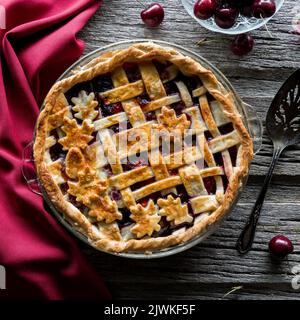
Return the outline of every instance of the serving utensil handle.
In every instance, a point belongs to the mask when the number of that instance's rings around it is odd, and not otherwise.
[[[244,254],[248,252],[251,248],[253,243],[254,238],[257,224],[264,201],[267,190],[276,164],[278,160],[283,149],[279,147],[275,147],[274,149],[272,161],[260,192],[255,204],[250,215],[246,224],[238,239],[237,244],[237,249],[239,253]]]

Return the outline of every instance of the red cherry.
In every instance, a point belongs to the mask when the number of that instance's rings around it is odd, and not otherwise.
[[[237,19],[239,13],[237,8],[231,7],[219,7],[221,8],[217,8],[215,14],[215,21],[216,23],[220,28],[227,29],[231,28],[235,23]]]
[[[293,246],[292,242],[289,239],[283,235],[277,235],[270,240],[269,245],[269,250],[272,255],[280,259],[281,259],[285,258],[288,254],[292,253],[294,249]]]
[[[248,6],[244,6],[240,8],[240,11],[241,15],[245,16],[246,17],[251,17],[253,16],[252,5],[246,5]]]
[[[148,200],[150,199],[145,198],[147,199],[142,199],[140,202],[140,204],[144,207],[146,207],[148,204]]]
[[[254,45],[254,41],[252,36],[248,33],[243,33],[245,34],[240,34],[235,37],[231,45],[231,49],[234,54],[240,56],[242,56],[247,54],[252,51]]]
[[[194,13],[197,18],[204,20],[211,18],[213,16],[216,9],[216,0],[199,0],[195,3],[194,8]]]
[[[150,27],[157,27],[160,25],[164,18],[164,10],[162,6],[158,3],[152,3],[151,5],[142,11],[141,12],[141,18],[146,25]]]
[[[257,18],[266,18],[270,17],[274,15],[276,11],[276,4],[274,0],[255,0],[252,6],[252,8],[253,16]]]

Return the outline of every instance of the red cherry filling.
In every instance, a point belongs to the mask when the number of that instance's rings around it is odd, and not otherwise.
[[[222,135],[228,134],[229,133],[233,131],[234,129],[233,125],[232,123],[228,123],[228,124],[223,125],[219,127],[219,130]]]
[[[211,133],[209,132],[211,131],[205,131],[204,133],[205,137],[208,142],[213,139],[213,137]]]
[[[66,194],[69,188],[68,183],[62,183],[64,184],[60,184],[60,188],[62,193],[65,194]]]
[[[208,178],[204,178],[203,181],[205,187],[209,195],[210,194],[215,194],[216,190],[216,183],[214,177],[206,177]]]
[[[236,166],[237,151],[237,147],[236,146],[232,146],[234,147],[230,147],[229,150],[228,148],[231,159],[233,167]]]
[[[77,201],[75,196],[68,194],[68,201],[70,202],[82,212],[90,210],[87,208],[89,207],[87,207],[83,204]]]
[[[142,205],[144,207],[146,207],[147,206],[149,201],[152,200],[153,200],[155,204],[160,197],[161,199],[161,193],[159,192],[155,192],[157,193],[154,193],[146,197],[139,200],[138,203]],[[145,185],[148,184],[147,182]],[[155,182],[155,179],[154,180]]]
[[[126,62],[128,63],[124,63],[123,67],[125,71],[128,78],[129,82],[133,82],[137,81],[141,79],[141,75],[137,64],[136,63],[132,63]]]
[[[170,95],[178,93],[178,89],[175,83],[173,82],[168,82],[164,84],[165,92],[166,90],[167,95]]]
[[[175,110],[176,114],[177,115],[181,115],[184,109],[186,108],[184,103],[182,102],[177,102],[179,103],[175,103],[170,106]]]
[[[146,199],[147,198],[143,199],[140,201],[140,204],[144,207],[146,207],[148,203],[149,199],[148,198]]]
[[[159,223],[161,227],[161,229],[157,232],[155,231],[152,236],[155,237],[162,237],[167,236],[171,234],[170,225],[170,224],[166,219],[166,217],[162,216],[160,221]]]
[[[178,186],[177,187],[177,193],[178,193],[176,197],[179,197],[180,198],[182,203],[187,203],[189,201],[190,197],[187,193],[185,187],[182,185]]]
[[[107,166],[104,166],[103,170],[104,170],[108,177],[112,176],[113,174],[112,169],[111,171],[111,166],[109,165],[105,165]]]
[[[147,112],[149,113],[145,113],[145,117],[147,121],[151,121],[156,120],[156,116],[155,112]]]
[[[150,101],[149,102],[149,97],[147,95],[144,95],[137,97],[137,101],[141,107],[142,108],[148,105]]]
[[[114,86],[113,85],[110,74],[106,74],[98,77],[94,78],[92,82],[93,86],[95,92],[99,93],[107,91],[113,89]]]
[[[123,170],[128,171],[129,171],[142,166],[147,165],[149,164],[147,156],[146,155],[144,156],[140,156],[139,159],[131,160],[133,159],[127,159],[127,163],[124,163],[123,166]]]
[[[122,220],[117,222],[119,223],[118,224],[121,229],[124,227],[129,225],[133,223],[133,219],[132,221],[130,218],[131,213],[129,209],[125,208],[122,208],[118,210],[121,212],[122,216]]]
[[[108,128],[111,130],[116,134],[122,131],[127,130],[131,128],[132,128],[131,124],[128,120],[127,122],[123,122],[118,124],[116,124]]]
[[[122,197],[120,192],[117,190],[112,190],[111,193],[111,197],[114,201],[118,201],[121,200]]]
[[[50,147],[49,151],[50,155],[52,161],[55,161],[59,159],[59,158],[63,158],[64,159],[66,155],[66,153],[63,149],[61,144],[60,143],[56,143],[56,144],[51,147]]]
[[[86,91],[87,93],[88,94],[94,91],[94,88],[92,82],[88,81],[80,83],[79,83],[75,85],[71,88],[65,93],[65,96],[70,106],[75,104],[72,102],[72,98],[78,96],[80,91]]]
[[[107,105],[106,104],[102,105],[101,110],[102,115],[103,117],[107,117],[111,115],[117,114],[118,113],[123,112],[123,108],[121,103],[119,101],[118,103]]]
[[[154,176],[153,178],[152,176],[152,178],[136,183],[135,184],[131,186],[131,190],[133,191],[141,188],[156,181]],[[152,199],[152,194],[151,197]]]

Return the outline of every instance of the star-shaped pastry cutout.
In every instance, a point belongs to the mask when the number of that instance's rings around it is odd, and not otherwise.
[[[71,195],[76,196],[76,200],[85,204],[89,203],[90,199],[94,197],[99,197],[107,188],[107,180],[101,180],[97,177],[95,169],[94,171],[87,165],[82,171],[78,172],[78,182],[68,181],[69,188],[68,191]]]
[[[108,195],[100,196],[96,196],[94,195],[89,198],[89,201],[84,204],[91,210],[88,213],[90,217],[94,218],[98,221],[105,221],[105,223],[111,223],[115,221],[116,220],[120,220],[122,219],[122,215],[118,210],[118,208],[116,202],[111,200]]]
[[[135,205],[130,207],[131,214],[130,218],[134,220],[137,223],[131,228],[131,232],[137,236],[137,238],[141,238],[145,235],[151,236],[154,231],[158,231],[162,228],[159,224],[159,222],[161,218],[158,214],[158,211],[154,204],[153,200],[150,200],[147,205],[148,206],[144,207],[140,204]]]
[[[98,106],[98,102],[93,99],[95,99],[95,95],[92,91],[88,96],[86,92],[87,91],[82,90],[81,92],[80,90],[78,97],[74,97],[70,100],[74,103],[75,106],[72,109],[77,112],[75,115],[76,118],[81,119],[88,119],[92,120],[96,118],[99,112],[94,109]]]
[[[160,130],[165,129],[169,131],[171,134],[173,131],[177,131],[181,133],[182,133],[189,128],[191,123],[190,122],[187,118],[185,114],[183,114],[178,117],[177,117],[174,109],[164,107],[161,109],[161,113],[157,116],[159,123],[153,125],[154,128]]]
[[[82,149],[86,147],[88,143],[89,142],[93,139],[92,132],[94,131],[94,127],[88,120],[84,120],[81,126],[77,124],[76,120],[75,119],[71,119],[67,117],[64,117],[63,122],[64,125],[61,128],[66,134],[67,135],[57,141],[62,145],[64,150],[68,150],[72,147],[77,147]]]
[[[174,220],[175,225],[177,225],[186,222],[190,223],[193,219],[188,213],[188,208],[186,204],[184,205],[181,204],[181,200],[178,196],[175,200],[170,194],[166,199],[158,199],[158,204],[162,209],[159,210],[161,216],[166,216],[167,221],[172,221]]]

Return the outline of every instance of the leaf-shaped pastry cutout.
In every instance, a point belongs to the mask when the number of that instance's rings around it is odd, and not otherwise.
[[[116,202],[111,200],[107,195],[101,197],[93,195],[88,199],[90,200],[84,204],[91,210],[88,213],[90,217],[94,218],[98,221],[105,221],[105,223],[111,223],[115,221],[116,220],[120,220],[122,219],[122,215],[118,210],[118,208]]]
[[[91,197],[99,197],[107,188],[107,180],[101,180],[96,176],[96,171],[91,169],[90,167],[86,166],[82,171],[78,172],[78,182],[68,181],[69,188],[68,191],[71,195],[76,196],[76,200],[85,204],[89,203]]]
[[[162,209],[159,210],[161,216],[166,216],[167,221],[172,221],[174,220],[175,225],[177,225],[186,222],[192,222],[193,218],[188,214],[188,209],[187,204],[183,205],[181,204],[181,200],[178,196],[175,200],[170,194],[166,199],[158,199],[158,204]]]
[[[69,177],[74,179],[77,178],[78,172],[80,171],[84,168],[85,164],[85,160],[83,154],[79,148],[73,147],[68,151],[65,161],[66,171],[66,172]]]
[[[161,112],[157,117],[159,122],[159,124],[153,124],[154,128],[156,128],[160,130],[165,129],[172,133],[172,131],[178,131],[182,133],[190,127],[190,122],[187,118],[185,114],[183,114],[178,117],[177,117],[175,112],[174,109],[169,108],[165,107],[162,107]]]
[[[61,128],[66,134],[67,135],[57,141],[62,145],[64,150],[68,150],[72,147],[77,147],[82,149],[86,147],[89,141],[90,142],[93,138],[92,133],[94,129],[94,127],[88,120],[84,120],[81,126],[78,125],[75,119],[71,119],[67,117],[64,117],[63,121],[64,125]]]
[[[78,97],[74,97],[70,100],[74,103],[75,106],[72,109],[77,112],[75,115],[76,118],[81,119],[88,119],[92,120],[96,118],[99,112],[94,109],[98,106],[98,102],[93,99],[95,99],[95,95],[92,91],[88,96],[86,92],[87,91],[82,90],[81,92],[80,90]]]
[[[58,95],[58,96],[48,118],[48,131],[50,131],[59,127],[63,125],[63,120],[65,116],[71,117],[71,113],[68,104],[67,100],[64,94],[62,93]]]
[[[137,236],[139,238],[143,237],[145,235],[151,236],[154,231],[159,231],[161,227],[160,228],[159,222],[161,218],[158,214],[158,211],[154,204],[153,200],[150,200],[145,208],[142,205],[138,204],[129,208],[132,213],[130,217],[132,219],[137,223],[131,228],[131,232]]]

